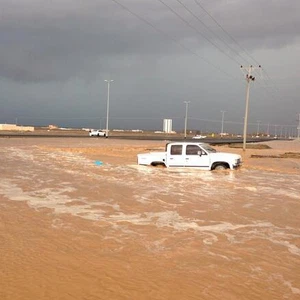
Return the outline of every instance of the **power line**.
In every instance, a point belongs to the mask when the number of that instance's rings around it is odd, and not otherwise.
[[[228,76],[235,80],[236,80],[236,78],[211,62],[203,57],[199,55],[195,52],[178,41],[169,35],[152,24],[151,22],[137,14],[121,3],[116,0],[110,0],[137,18],[141,21],[145,23],[159,33],[163,35],[174,42],[174,43],[178,45],[184,49],[188,51],[192,54],[196,56],[222,73],[223,73]]]
[[[241,46],[233,36],[216,20],[208,11],[208,10],[203,7],[198,1],[199,0],[194,0],[195,3],[212,19],[215,23],[231,40],[233,42],[251,59],[256,63],[259,65],[259,63],[245,48]],[[264,68],[261,68],[261,71],[266,75],[268,80],[272,82],[272,79]],[[277,88],[275,84],[273,84],[273,87],[276,91],[277,96],[279,94],[279,90]],[[262,76],[260,76],[260,79],[262,79],[262,81],[266,82],[265,78]],[[272,96],[274,100],[275,98],[273,93],[271,93],[271,95]],[[267,85],[266,83],[264,87],[267,91]],[[175,0],[178,1],[180,0]]]
[[[279,91],[274,83],[272,79],[264,68],[262,68],[262,72],[264,72],[267,77],[268,80],[272,83],[274,84],[272,84],[273,88],[276,90],[277,94]],[[263,79],[264,81],[264,77],[262,77]]]
[[[158,28],[152,23],[131,10],[120,2],[116,0],[110,0],[137,18],[141,21],[145,23],[159,33],[175,43],[185,50],[190,52],[191,54],[204,61],[220,72],[230,77],[231,78],[236,80],[236,78],[208,60],[183,44],[179,42],[174,38],[162,30]],[[203,37],[211,44],[221,52],[235,62],[238,63],[236,59],[234,59],[225,52],[217,45],[211,41],[206,37],[198,30],[187,21],[179,14],[162,0],[157,0],[162,4],[170,10],[174,14],[179,18],[187,25],[194,30]],[[221,24],[196,0],[194,0],[197,5],[204,11],[231,40],[246,54],[254,61],[257,62],[257,60],[244,48],[239,44],[229,32],[225,30]],[[204,23],[203,23],[201,19],[193,13],[180,1],[176,0],[179,3],[188,11],[211,32],[213,31]],[[263,71],[271,82],[271,78],[266,71],[263,68]],[[275,98],[273,93],[271,97]],[[264,88],[268,91],[265,85]],[[261,77],[263,80],[264,82],[264,77]],[[231,50],[233,48],[229,46]],[[236,51],[232,50],[236,53]]]
[[[261,84],[258,80],[258,83],[266,92],[272,99],[276,101],[277,100],[281,100],[279,101],[284,102],[282,98],[279,96],[280,92],[280,90],[275,86],[277,85],[273,84],[271,86],[267,84],[267,81],[265,77],[260,73],[260,74],[259,78],[263,81],[262,82]],[[261,71],[265,73],[267,76],[269,81],[272,83],[272,79],[271,78],[266,71],[262,68],[261,67]]]
[[[245,60],[245,58],[244,58],[240,55],[238,51],[237,51],[228,44],[221,36],[216,33],[207,25],[202,21],[200,17],[199,17],[195,14],[184,4],[179,0],[174,0],[176,1],[182,5],[187,11],[203,25],[209,32],[219,39],[233,52],[243,60]],[[248,63],[250,62],[246,59],[246,60]]]
[[[232,41],[246,54],[257,64],[259,65],[259,63],[246,49],[242,47],[230,33],[224,29],[224,28],[209,12],[196,0],[194,0],[197,5],[214,21],[217,25]]]
[[[209,39],[202,33],[196,28],[192,25],[178,13],[172,8],[167,4],[161,0],[156,0],[158,1],[164,5],[166,7],[181,20],[188,26],[191,28],[200,35],[207,41],[216,48],[222,53],[230,59],[232,60],[239,65],[241,64],[234,58],[229,55],[224,51],[216,44]]]

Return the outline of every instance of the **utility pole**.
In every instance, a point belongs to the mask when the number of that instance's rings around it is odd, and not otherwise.
[[[249,67],[245,68],[242,66],[241,65],[241,69],[246,70],[247,73],[245,77],[247,83],[246,90],[246,95],[245,114],[244,121],[243,140],[243,151],[247,150],[246,149],[246,140],[247,132],[248,114],[249,99],[250,89],[250,83],[256,80],[255,79],[255,78],[252,74],[251,76],[252,71],[256,70],[258,68],[253,67],[251,64]],[[260,64],[259,67],[260,68],[261,68]]]
[[[221,134],[221,139],[223,137],[224,133],[224,115],[226,111],[221,111],[222,115],[222,119]]]
[[[186,130],[187,132],[187,126],[188,110],[188,106],[190,102],[191,101],[184,101],[185,105],[186,105],[185,116],[185,120],[184,135],[184,139],[186,139],[187,135]]]
[[[298,125],[297,129],[298,133],[297,138],[299,141],[300,137],[300,112],[298,115]]]
[[[109,108],[110,92],[110,83],[114,81],[112,80],[105,80],[103,81],[107,82],[108,86],[107,97],[107,107],[106,122],[106,138],[108,138],[108,130],[109,132],[108,128],[109,114]]]

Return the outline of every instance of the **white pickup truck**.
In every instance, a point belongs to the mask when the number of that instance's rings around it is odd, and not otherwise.
[[[238,168],[241,164],[241,156],[237,154],[218,152],[208,144],[196,142],[173,142],[167,144],[164,152],[154,152],[139,154],[137,156],[138,164],[141,165],[162,166],[171,167],[189,167],[198,168],[204,170],[219,170],[230,169],[232,170]]]

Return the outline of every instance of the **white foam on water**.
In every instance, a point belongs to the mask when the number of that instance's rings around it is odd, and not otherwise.
[[[138,214],[128,214],[120,213],[111,215],[105,219],[108,221],[121,222],[128,222],[134,225],[154,225],[159,228],[164,227],[168,227],[172,228],[176,231],[185,231],[189,229],[193,229],[194,230],[198,228],[198,224],[193,221],[188,221],[190,220],[185,221],[176,211],[166,211],[162,212],[146,212]]]
[[[300,191],[296,191],[292,192],[293,191],[288,191],[280,189],[277,190],[278,195],[285,196],[283,197],[288,197],[292,199],[295,199],[300,201]]]
[[[136,170],[141,173],[144,174],[153,174],[153,171],[154,173],[156,169],[154,169],[154,168],[150,166],[136,165],[128,165],[126,166],[132,169]]]
[[[300,256],[300,249],[287,239],[298,238],[300,234],[287,232],[296,229],[278,228],[268,222],[258,221],[248,224],[234,224],[227,222],[219,222],[209,225],[203,225],[204,220],[192,219],[182,216],[176,210],[168,210],[157,212],[150,212],[127,214],[121,211],[121,206],[110,199],[103,201],[95,201],[88,203],[86,198],[78,198],[74,199],[65,193],[76,193],[76,188],[70,186],[68,182],[61,183],[60,187],[37,189],[33,191],[25,192],[10,180],[2,180],[0,183],[0,193],[11,200],[16,201],[26,201],[30,207],[35,209],[44,208],[49,208],[56,214],[70,214],[74,216],[94,221],[100,220],[109,223],[116,230],[132,235],[132,231],[128,232],[127,228],[120,224],[126,222],[135,225],[151,225],[160,228],[168,228],[175,232],[183,232],[191,229],[196,234],[202,235],[203,243],[208,246],[218,242],[218,235],[225,235],[229,243],[242,243],[248,240],[259,238],[267,240],[275,244],[286,247],[291,254]],[[105,208],[111,208],[117,213],[109,215]],[[72,205],[73,201],[80,201],[80,204]]]
[[[251,187],[247,186],[245,187],[241,187],[238,189],[243,189],[253,192],[257,192],[257,187],[252,187],[254,186]]]
[[[165,243],[167,240],[166,238],[162,238],[164,239],[159,239],[153,242],[149,242],[145,241],[145,246],[148,251],[154,253],[158,253],[167,250],[167,246],[166,248]]]
[[[300,256],[300,248],[299,248],[295,245],[290,243],[289,241],[283,240],[278,240],[273,238],[269,238],[268,240],[275,244],[280,245],[286,247],[291,254],[295,255]]]
[[[293,286],[291,282],[290,281],[286,281],[285,279],[284,284],[285,285],[290,288],[291,292],[294,294],[300,295],[300,289]]]
[[[231,259],[224,255],[219,254],[209,251],[208,250],[208,254],[212,256],[219,257],[227,261],[230,261]]]
[[[217,242],[218,240],[217,236],[213,234],[210,234],[209,237],[203,239],[203,243],[207,245],[212,245],[212,244]]]
[[[224,233],[224,234],[226,237],[229,243],[232,244],[239,243],[239,242],[236,238],[234,234]]]
[[[0,193],[10,200],[15,201],[23,201],[27,203],[29,207],[36,209],[45,208],[51,209],[54,213],[59,214],[65,214],[65,213],[91,220],[98,220],[102,216],[105,211],[100,209],[94,210],[90,207],[92,205],[100,204],[96,202],[89,203],[91,204],[85,202],[85,198],[78,198],[74,199],[63,193],[68,193],[76,191],[76,189],[68,186],[54,189],[47,188],[33,191],[34,192],[25,192],[19,187],[15,184],[10,181],[6,180],[2,180],[0,183]],[[83,204],[69,205],[74,201],[79,201],[85,203]]]
[[[281,281],[283,285],[288,287],[292,293],[292,294],[296,295],[300,295],[300,289],[296,287],[294,287],[292,283],[284,278],[282,274],[272,274],[272,279],[276,279],[277,281]],[[289,298],[288,294],[287,296],[286,294],[286,298]]]

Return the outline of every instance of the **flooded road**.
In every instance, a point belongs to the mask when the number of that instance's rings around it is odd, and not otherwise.
[[[300,299],[300,174],[282,173],[243,168],[236,171],[215,172],[179,169],[153,168],[136,165],[136,153],[143,147],[137,140],[129,153],[123,151],[126,146],[100,145],[108,141],[95,142],[67,141],[74,144],[64,145],[64,139],[38,141],[1,139],[0,171],[0,299]]]

